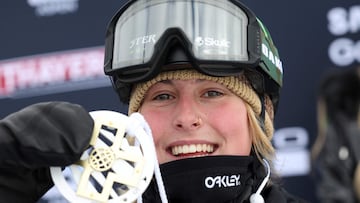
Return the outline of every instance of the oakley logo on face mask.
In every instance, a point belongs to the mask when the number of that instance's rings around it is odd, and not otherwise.
[[[156,40],[155,39],[156,35],[152,34],[153,35],[149,35],[136,38],[135,39],[130,41],[130,49],[134,48],[135,46],[142,45],[146,44],[151,43],[155,44]]]
[[[222,47],[229,48],[230,45],[230,41],[229,41],[222,39],[221,40],[212,38],[210,37],[204,37],[206,38],[201,37],[197,37],[195,40],[195,45],[199,47],[203,46],[214,47]]]
[[[206,177],[205,180],[205,186],[210,189],[214,188],[215,187],[219,188],[226,187],[232,187],[241,185],[240,179],[240,175],[233,175],[229,176],[224,176]]]

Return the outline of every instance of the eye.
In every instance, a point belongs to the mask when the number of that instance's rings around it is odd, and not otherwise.
[[[161,100],[159,101],[163,100],[167,100],[175,98],[173,96],[169,94],[163,93],[164,94],[159,94],[154,97],[153,100]]]
[[[203,95],[206,97],[218,97],[224,95],[222,92],[214,90],[210,90],[208,91]]]

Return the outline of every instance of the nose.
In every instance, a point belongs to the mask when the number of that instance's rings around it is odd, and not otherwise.
[[[180,99],[178,102],[176,110],[174,113],[174,125],[176,129],[191,130],[198,129],[203,124],[203,120],[202,115],[199,108],[196,103],[197,102],[190,99]]]

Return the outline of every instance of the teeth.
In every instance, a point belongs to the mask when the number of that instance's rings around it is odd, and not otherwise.
[[[200,152],[210,153],[214,151],[214,147],[213,145],[205,144],[193,144],[189,145],[185,145],[172,147],[172,154],[175,155],[184,154]]]

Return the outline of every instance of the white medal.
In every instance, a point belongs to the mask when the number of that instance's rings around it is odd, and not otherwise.
[[[67,167],[70,172],[70,179],[65,177],[61,167],[51,167],[50,170],[53,181],[60,193],[70,202],[83,203],[97,202],[122,203],[133,202],[140,197],[148,186],[154,174],[154,168],[157,164],[155,150],[150,129],[142,116],[138,113],[134,113],[129,117],[123,114],[116,112],[103,110],[90,112],[94,122],[94,128],[89,147],[83,154],[80,160],[76,163]]]

